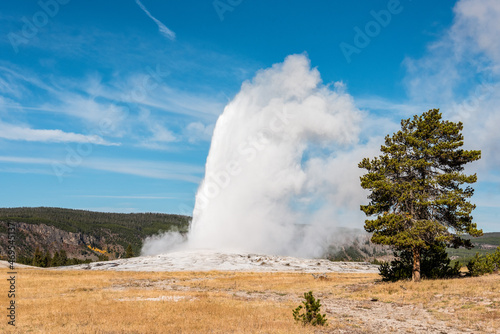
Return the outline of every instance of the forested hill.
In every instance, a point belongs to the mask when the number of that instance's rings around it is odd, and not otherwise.
[[[491,248],[495,247],[500,246],[500,232],[490,232],[488,233],[484,233],[483,236],[474,238],[468,236],[464,237],[467,239],[471,239],[472,243],[477,246],[485,248]]]
[[[154,213],[133,213],[129,214],[96,212],[70,209],[43,207],[32,208],[26,207],[19,208],[0,208],[0,256],[5,257],[7,253],[7,227],[9,222],[14,222],[16,226],[16,248],[18,257],[32,257],[37,247],[44,253],[48,251],[51,254],[63,250],[71,257],[96,260],[100,256],[105,256],[111,259],[124,256],[126,247],[130,244],[135,254],[138,254],[145,238],[163,231],[179,231],[184,233],[188,231],[191,217],[178,215]]]

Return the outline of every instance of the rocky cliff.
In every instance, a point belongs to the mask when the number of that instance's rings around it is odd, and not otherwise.
[[[21,222],[11,222],[16,226],[15,241],[15,247],[17,256],[25,256],[29,257],[33,256],[34,251],[37,247],[44,252],[48,251],[51,255],[58,251],[65,250],[69,258],[88,259],[97,260],[100,253],[89,248],[89,246],[106,251],[110,259],[120,257],[124,252],[124,247],[114,242],[119,236],[105,229],[101,231],[101,236],[97,237],[93,235],[80,232],[75,233],[66,231],[46,224],[33,224]],[[0,233],[0,256],[5,257],[7,254],[7,233]],[[8,221],[0,221],[0,230],[6,230],[8,226]]]
[[[99,256],[111,259],[119,258],[125,256],[125,249],[130,245],[134,254],[139,254],[143,241],[147,237],[163,231],[178,231],[185,234],[189,226],[190,217],[186,216],[155,213],[138,213],[128,214],[93,212],[92,211],[42,207],[34,208],[20,207],[22,208],[0,208],[0,258],[6,258],[9,242],[8,228],[11,223],[15,228],[14,243],[18,259],[24,257],[30,258],[34,256],[35,251],[38,247],[44,254],[48,251],[52,257],[55,252],[65,251],[68,258],[75,258],[81,260],[97,260]]]

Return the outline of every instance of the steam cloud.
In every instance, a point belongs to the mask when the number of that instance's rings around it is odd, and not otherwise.
[[[293,55],[287,57],[283,63],[276,64],[271,68],[259,71],[253,80],[243,83],[241,90],[225,108],[216,124],[206,165],[206,175],[197,192],[192,224],[185,247],[193,249],[213,249],[223,251],[238,251],[310,257],[322,255],[328,245],[340,239],[337,228],[343,219],[349,219],[353,206],[359,212],[359,200],[362,195],[357,186],[359,173],[353,161],[359,161],[352,151],[348,152],[344,149],[357,142],[361,113],[354,105],[352,97],[344,91],[343,83],[335,83],[333,87],[322,84],[318,69],[311,69],[309,59],[304,55]]]

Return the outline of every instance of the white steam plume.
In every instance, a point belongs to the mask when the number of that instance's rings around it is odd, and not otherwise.
[[[141,255],[146,256],[151,255],[155,255],[165,253],[179,249],[183,248],[185,245],[186,238],[178,232],[174,231],[166,232],[157,235],[151,236],[146,238],[144,242],[143,246],[141,250]]]
[[[351,96],[344,92],[342,83],[336,83],[333,88],[323,85],[317,69],[311,69],[309,59],[303,55],[291,55],[284,62],[259,72],[251,82],[245,82],[237,95],[226,107],[216,124],[207,161],[205,178],[197,193],[192,225],[188,238],[188,247],[305,256],[320,256],[328,244],[340,238],[334,234],[345,205],[352,213],[352,198],[362,199],[356,165],[351,162],[357,158],[341,149],[347,145],[357,143],[361,113],[355,107]],[[338,164],[343,159],[351,163],[347,165]],[[360,201],[354,201],[358,211]],[[351,186],[346,187],[346,178]]]

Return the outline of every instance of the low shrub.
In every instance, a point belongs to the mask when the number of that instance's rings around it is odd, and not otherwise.
[[[304,301],[293,311],[293,315],[294,319],[298,322],[302,322],[303,326],[310,324],[314,326],[318,325],[323,326],[327,325],[326,314],[321,314],[320,311],[321,305],[319,299],[315,299],[311,290],[310,292],[304,293]]]
[[[471,276],[480,276],[486,274],[492,273],[500,269],[500,247],[498,247],[495,253],[487,255],[479,255],[477,252],[476,255],[467,265],[468,271]]]

